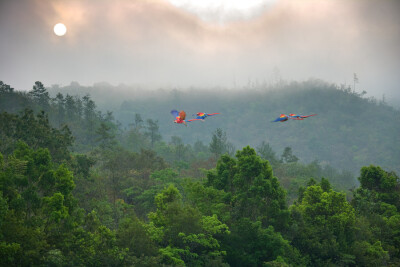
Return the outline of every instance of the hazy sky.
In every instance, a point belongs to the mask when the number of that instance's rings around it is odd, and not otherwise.
[[[72,80],[87,85],[104,81],[114,84],[146,84],[158,86],[212,86],[241,87],[249,82],[273,82],[275,68],[285,80],[305,80],[311,78],[323,79],[329,82],[353,84],[353,73],[357,73],[360,82],[355,86],[357,91],[366,90],[368,94],[380,97],[384,94],[387,99],[400,99],[400,1],[378,0],[253,0],[200,0],[196,1],[182,0],[26,0],[8,1],[0,0],[0,80],[19,90],[29,90],[37,79],[47,86],[54,84],[68,85]],[[59,21],[67,26],[67,35],[60,37],[54,35],[53,28]]]

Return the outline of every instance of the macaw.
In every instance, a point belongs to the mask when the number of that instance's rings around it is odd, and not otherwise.
[[[205,121],[203,120],[209,116],[211,116],[216,115],[221,113],[211,113],[211,114],[199,112],[195,114],[192,115],[197,117],[194,119],[188,120],[188,122],[191,121],[198,120]]]
[[[177,110],[171,110],[171,114],[176,118],[174,121],[174,123],[182,124],[182,123],[186,125],[184,126],[188,126],[186,124],[185,117],[186,119],[186,114],[182,109],[179,113]]]
[[[301,115],[291,114],[288,116],[292,119],[297,120],[303,120],[303,119],[308,117],[317,115],[318,114],[307,115],[305,116]]]
[[[273,121],[271,122],[284,122],[288,120],[289,118],[287,115],[283,114],[280,115],[280,116]]]

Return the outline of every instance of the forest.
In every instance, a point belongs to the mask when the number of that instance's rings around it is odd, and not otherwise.
[[[280,80],[272,84],[261,84],[250,82],[246,87],[234,89],[219,88],[157,89],[153,90],[121,85],[115,86],[105,83],[99,83],[92,86],[82,86],[75,82],[63,87],[53,86],[49,88],[49,93],[54,97],[59,93],[84,96],[89,95],[98,104],[98,109],[103,111],[112,110],[115,118],[122,126],[129,128],[138,113],[145,120],[150,119],[158,121],[160,133],[167,142],[174,136],[180,136],[185,143],[193,145],[196,141],[211,142],[211,133],[219,127],[225,131],[230,143],[237,148],[248,146],[256,147],[265,142],[280,155],[286,147],[291,147],[293,152],[304,162],[309,163],[316,160],[323,164],[358,174],[361,167],[373,163],[400,173],[400,133],[400,110],[387,104],[384,97],[378,100],[361,89],[355,91],[353,87],[345,84],[337,85],[318,80],[309,80],[302,82],[290,82]],[[195,112],[222,113],[218,116],[208,119],[206,125],[196,122],[192,123],[186,128],[177,127],[172,122],[173,118],[169,113],[171,109],[185,110],[190,119]],[[282,113],[287,114],[293,113],[302,115],[317,114],[317,116],[303,121],[293,121],[285,123],[270,123]]]
[[[130,99],[122,94],[112,99],[116,88],[85,88],[79,85],[47,88],[38,80],[28,92],[16,91],[11,86],[0,81],[0,252],[1,266],[400,266],[400,180],[398,176],[400,159],[400,112],[386,103],[353,91],[345,86],[337,86],[318,81],[278,84],[275,91],[259,88],[233,92],[196,89],[167,91],[161,90],[138,94]],[[185,109],[189,115],[196,112],[218,112],[222,113],[203,122],[192,122],[186,127],[172,123],[171,109]],[[314,117],[305,120],[274,124],[270,122],[282,113],[319,113]]]

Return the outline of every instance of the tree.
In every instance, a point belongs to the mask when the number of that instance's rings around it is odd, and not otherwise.
[[[143,132],[142,134],[143,123],[143,119],[142,119],[140,114],[136,112],[134,122],[128,125],[131,126],[125,134],[123,141],[125,145],[130,151],[139,152],[141,149],[150,147],[149,146],[149,140],[145,137],[147,137]]]
[[[400,183],[399,179],[395,173],[390,173],[385,171],[379,166],[370,165],[369,167],[361,167],[361,174],[358,180],[360,180],[361,188],[373,191],[378,193],[381,200],[394,205],[400,209],[400,205],[399,190]]]
[[[116,230],[117,243],[120,248],[129,248],[128,254],[132,257],[152,257],[154,260],[158,254],[158,249],[155,242],[152,240],[146,230],[146,225],[135,217],[131,218],[124,218],[119,225],[117,232]]]
[[[77,112],[76,103],[74,97],[68,94],[67,94],[65,98],[65,108],[66,116],[68,119],[68,121],[70,121],[74,120],[77,116]]]
[[[229,206],[230,216],[222,213],[229,223],[231,234],[223,239],[221,246],[227,250],[227,261],[232,266],[260,266],[265,262],[280,260],[287,263],[302,265],[302,259],[297,250],[291,247],[288,241],[283,238],[281,234],[275,231],[288,231],[289,213],[287,209],[285,192],[278,183],[277,178],[273,176],[272,169],[268,161],[260,158],[253,148],[246,147],[236,152],[236,159],[232,158],[227,155],[222,155],[215,170],[209,171],[207,175],[207,185],[225,191],[222,200]],[[208,204],[210,208],[216,209],[217,207],[226,209],[222,204]],[[208,190],[203,193],[206,198],[213,190]]]
[[[268,161],[264,160],[257,156],[255,150],[248,146],[236,153],[236,160],[224,154],[217,164],[216,170],[209,171],[207,175],[207,185],[212,186],[218,189],[222,189],[232,194],[231,202],[233,219],[238,220],[244,217],[250,218],[252,221],[261,220],[264,226],[271,225],[280,230],[286,228],[288,223],[288,212],[286,202],[286,192],[279,184],[277,178],[273,176],[272,169]]]
[[[0,82],[0,94],[3,93],[10,93],[14,92],[14,88],[13,88],[9,85],[6,84],[1,81]]]
[[[111,127],[104,123],[101,123],[99,128],[96,131],[96,135],[97,133],[98,137],[95,141],[99,143],[99,147],[103,150],[110,150],[114,148],[117,143],[115,138],[115,134],[112,131]]]
[[[371,165],[368,167],[363,167],[361,170],[361,174],[358,179],[361,185],[358,189],[354,191],[354,197],[352,201],[353,206],[362,214],[375,213],[382,215],[387,211],[390,206],[397,210],[400,210],[400,181],[396,174],[387,172],[378,166]]]
[[[161,136],[159,133],[159,129],[158,120],[154,121],[151,119],[147,119],[146,122],[147,123],[146,128],[146,135],[149,137],[152,149],[154,147],[154,143],[160,140],[161,140]]]
[[[148,231],[152,237],[161,247],[160,251],[162,259],[162,263],[166,264],[196,266],[209,266],[212,261],[220,259],[225,253],[221,248],[219,242],[216,238],[217,235],[222,235],[229,234],[228,227],[219,221],[216,215],[212,216],[202,216],[198,210],[182,202],[182,196],[176,187],[170,185],[154,198],[157,208],[156,212],[149,213],[150,222]]]
[[[304,255],[308,255],[311,261],[309,264],[315,266],[325,266],[330,263],[347,265],[355,263],[355,256],[352,255],[352,251],[355,234],[355,212],[353,208],[347,201],[344,194],[336,192],[332,190],[324,191],[320,185],[311,185],[306,188],[298,204],[291,206],[292,226],[292,231],[290,234],[292,237],[292,244]],[[326,183],[324,182],[325,187],[326,189]]]
[[[395,173],[384,171],[380,166],[369,165],[371,166],[361,168],[360,176],[358,179],[360,182],[360,187],[353,192],[352,204],[356,211],[360,221],[365,223],[369,234],[361,233],[362,237],[360,241],[367,250],[373,250],[377,251],[381,260],[387,260],[385,253],[389,253],[389,262],[395,265],[400,262],[400,216],[399,212],[400,208],[400,183],[399,179]],[[357,249],[356,252],[361,261],[366,261],[372,256],[368,251],[361,252]],[[380,241],[378,245],[376,239]]]
[[[104,162],[102,167],[106,172],[108,178],[106,182],[108,189],[111,193],[112,204],[115,204],[117,198],[121,198],[121,192],[124,186],[130,183],[127,181],[130,176],[129,173],[135,166],[135,162],[137,157],[137,154],[123,150],[121,151],[108,151]]]
[[[65,120],[65,116],[66,114],[65,109],[65,105],[66,101],[61,93],[57,93],[57,94],[54,100],[57,106],[57,114],[56,119],[57,117],[57,122],[59,126],[63,124]]]
[[[233,145],[229,142],[227,140],[226,132],[224,132],[221,128],[217,128],[213,134],[211,143],[209,145],[210,151],[215,157],[217,160],[223,153],[233,154],[235,149]]]
[[[281,161],[286,163],[290,163],[297,162],[299,160],[296,156],[292,154],[292,149],[289,147],[285,147],[284,151],[281,157]]]
[[[230,198],[230,193],[215,188],[210,186],[207,186],[200,182],[186,181],[183,185],[185,194],[188,202],[192,205],[199,209],[203,215],[211,216],[215,214],[224,222],[230,221],[231,216],[230,212],[231,210],[230,205],[225,201]]]
[[[272,165],[278,163],[278,160],[275,153],[270,145],[264,141],[263,141],[257,149],[258,154],[264,159],[268,160]]]
[[[329,180],[323,177],[321,179],[320,185],[324,192],[329,192],[332,188],[329,182]]]
[[[132,124],[133,128],[139,130],[143,127],[143,120],[140,114],[139,113],[135,113],[135,115],[134,122]]]
[[[390,260],[389,253],[383,249],[381,241],[377,241],[372,244],[366,241],[360,241],[362,242],[357,241],[354,246],[354,250],[353,252],[355,256],[356,260],[358,266],[391,266],[387,264]]]
[[[66,239],[70,238],[70,234],[79,221],[77,217],[71,217],[76,211],[77,205],[71,193],[75,186],[72,173],[63,165],[54,164],[48,150],[41,148],[34,150],[20,141],[12,155],[8,156],[0,170],[0,188],[6,202],[4,221],[0,221],[1,254],[6,253],[5,262],[11,265],[42,265],[44,255],[53,248],[61,249]],[[4,209],[0,197],[0,212]]]
[[[199,161],[200,160],[205,160],[210,159],[211,153],[209,147],[210,146],[205,145],[202,140],[198,140],[194,143],[193,148],[194,155],[196,158],[198,163]]]
[[[33,87],[32,91],[31,91],[27,94],[45,111],[49,111],[50,105],[49,106],[49,101],[50,99],[49,94],[44,86],[40,81],[36,81],[34,86]]]
[[[84,104],[82,99],[78,96],[74,96],[75,106],[75,113],[77,117],[77,119],[84,119]]]
[[[253,221],[248,218],[242,218],[231,226],[231,234],[224,239],[223,246],[227,248],[227,261],[230,266],[266,266],[262,263],[278,260],[283,262],[281,266],[292,266],[288,264],[290,263],[294,266],[305,266],[305,265],[299,252],[290,245],[289,241],[284,239],[280,233],[275,231],[272,225],[264,229],[260,221]]]
[[[135,155],[135,159],[132,161],[123,160],[127,162],[126,167],[126,173],[122,173],[123,175],[119,176],[120,182],[117,181],[116,185],[122,190],[123,199],[129,204],[135,204],[135,213],[139,216],[144,217],[151,208],[154,207],[154,196],[162,189],[155,186],[158,181],[159,173],[160,170],[160,176],[166,172],[169,173],[167,170],[163,171],[167,166],[163,158],[159,157],[154,151],[148,150],[141,150],[140,154],[130,153],[131,155]],[[117,154],[125,154],[126,152],[118,151]],[[176,174],[171,176],[174,177],[178,175]],[[117,172],[115,175],[119,175]]]
[[[35,116],[32,110],[26,109],[21,115],[17,115],[4,113],[0,114],[0,135],[7,140],[7,144],[1,144],[0,147],[3,153],[8,154],[14,149],[19,140],[23,141],[33,148],[48,148],[54,160],[60,161],[69,157],[69,153],[68,149],[72,145],[73,139],[72,135],[68,127],[65,126],[60,130],[51,127],[47,116],[43,111]]]
[[[96,115],[96,106],[94,101],[92,99],[91,101],[90,95],[86,94],[82,99],[83,105],[83,113],[86,124],[86,125],[88,128],[89,133],[91,133],[94,131]]]
[[[173,145],[175,160],[179,162],[180,161],[184,160],[185,156],[186,148],[181,138],[177,136],[172,136],[171,139],[171,145]]]

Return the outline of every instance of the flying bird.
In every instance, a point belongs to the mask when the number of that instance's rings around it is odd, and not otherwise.
[[[185,124],[186,127],[186,120],[185,122],[186,115],[185,111],[182,110],[178,112],[177,110],[171,110],[171,114],[175,117],[174,123],[183,124],[181,123]]]
[[[210,116],[216,115],[221,113],[211,113],[211,114],[199,112],[195,114],[192,115],[197,117],[194,119],[188,120],[188,122],[198,120],[204,121],[204,119]]]

